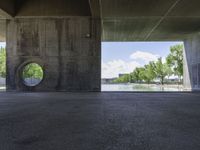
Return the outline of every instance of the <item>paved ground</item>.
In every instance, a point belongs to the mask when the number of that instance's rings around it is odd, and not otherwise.
[[[0,93],[0,150],[200,150],[200,94],[196,93],[131,93],[73,93],[24,93]]]

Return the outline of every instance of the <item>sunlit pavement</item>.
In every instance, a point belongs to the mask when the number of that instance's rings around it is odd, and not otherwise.
[[[0,94],[0,149],[3,150],[199,150],[200,146],[200,93],[8,93],[4,92]]]

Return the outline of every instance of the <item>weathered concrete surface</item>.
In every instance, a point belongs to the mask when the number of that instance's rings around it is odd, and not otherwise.
[[[196,90],[200,90],[200,36],[198,33],[190,38],[184,41],[185,49],[185,53],[184,58],[185,56],[184,63],[184,86],[188,89]]]
[[[89,2],[88,0],[29,0],[23,1],[25,0],[19,0],[21,1],[20,5],[19,2],[15,4],[18,4],[18,8],[17,10],[16,17],[20,17],[29,16],[27,17],[36,16],[91,16],[91,12]]]
[[[7,21],[7,90],[17,90],[45,91],[100,91],[101,81],[101,32],[101,24],[99,19],[92,19],[89,17],[68,17],[70,18],[28,19],[16,19]],[[44,70],[44,79],[39,86],[31,88],[26,87],[23,83],[21,76],[22,70],[25,64],[35,62],[41,65]]]
[[[75,150],[199,150],[200,144],[200,130],[199,126],[200,122],[200,95],[197,93],[164,93],[160,94],[152,93],[123,93],[67,93],[37,93],[33,94],[25,93],[0,93],[0,148],[3,150]]]
[[[0,19],[0,42],[5,42],[6,41],[6,37],[5,39],[6,35],[6,20]]]

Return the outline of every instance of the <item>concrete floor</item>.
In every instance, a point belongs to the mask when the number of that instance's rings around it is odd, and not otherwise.
[[[196,93],[109,93],[0,93],[0,150],[200,150],[200,94]]]

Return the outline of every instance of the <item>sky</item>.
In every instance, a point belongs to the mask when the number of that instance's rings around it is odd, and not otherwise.
[[[164,61],[167,56],[170,52],[170,47],[177,44],[184,44],[181,42],[102,42],[102,78],[113,78],[118,77],[119,74],[123,74],[132,72],[136,67],[140,67],[143,66],[151,61],[155,61],[156,60],[160,57],[162,57],[163,61]]]
[[[5,47],[6,43],[4,42],[0,42],[0,47]]]
[[[0,47],[6,47],[6,43],[4,42],[0,42]]]

